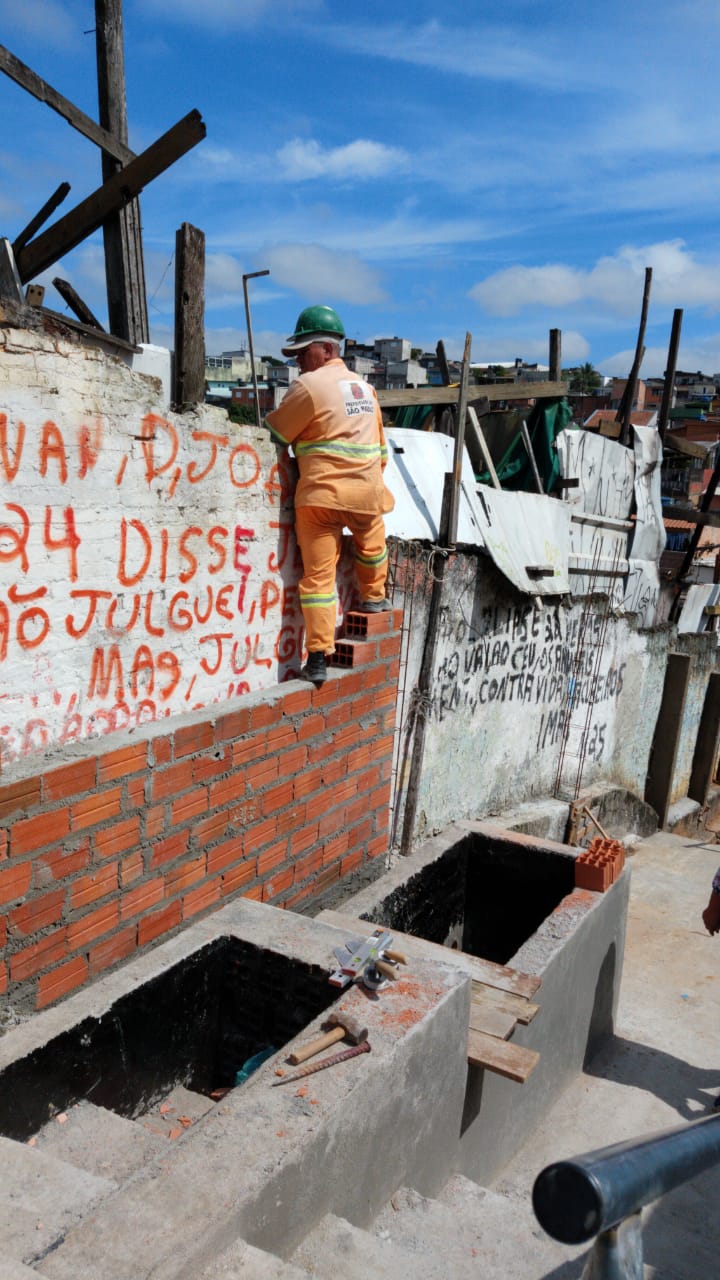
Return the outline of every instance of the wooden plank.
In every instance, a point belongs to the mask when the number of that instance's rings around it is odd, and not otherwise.
[[[62,182],[53,194],[15,239],[12,248],[16,256],[24,246],[47,220],[47,219],[64,200],[71,190],[69,182]]]
[[[45,103],[63,117],[68,123],[82,134],[119,160],[126,164],[135,158],[135,153],[61,95],[18,59],[6,48],[0,44],[0,70],[6,74],[34,97]]]
[[[325,910],[319,914],[318,918],[350,933],[355,937],[367,937],[381,923],[392,932],[396,943],[396,949],[418,959],[436,960],[459,967],[473,979],[493,988],[529,998],[533,996],[541,984],[541,979],[466,953],[398,931],[384,922],[373,922],[353,918],[331,910]]]
[[[670,450],[678,452],[686,455],[705,459],[710,451],[715,449],[715,441],[711,444],[686,439],[671,433],[665,435],[663,443],[664,451]]]
[[[664,442],[672,402],[683,313],[683,309],[675,309],[673,319],[664,379],[662,399],[657,421],[657,429],[660,437]]]
[[[176,234],[175,315],[175,350],[173,404],[178,408],[185,408],[203,401],[205,388],[204,313],[205,287],[205,238],[202,231],[184,222]]]
[[[481,453],[485,466],[490,475],[494,488],[501,489],[502,487],[496,471],[490,451],[483,431],[476,413],[472,406],[468,406],[467,414],[470,420],[476,441]]]
[[[511,1015],[521,1024],[528,1025],[534,1018],[540,1010],[540,1006],[524,997],[510,992],[502,991],[476,980],[472,980],[472,986],[473,1000]]]
[[[502,383],[468,386],[468,402],[486,398],[492,402],[546,398],[560,398],[567,394],[567,382],[513,383]],[[390,389],[377,389],[377,395],[381,407],[387,408],[408,405],[453,405],[458,403],[459,386],[429,386],[416,388]]]
[[[494,1072],[519,1083],[525,1082],[537,1064],[540,1056],[537,1051],[505,1041],[479,1031],[469,1030],[468,1037],[468,1063]]]
[[[56,277],[51,281],[64,300],[71,308],[80,321],[89,327],[104,331],[104,327],[80,297],[68,281]]]
[[[100,227],[110,214],[128,203],[150,182],[205,137],[206,129],[199,112],[193,110],[122,170],[117,173],[71,211],[23,248],[17,262],[20,279],[24,283],[33,278],[79,244]]]
[[[470,1029],[488,1034],[504,1040],[509,1038],[517,1024],[517,1019],[512,1015],[497,1009],[480,997],[473,996],[471,1002],[469,1025]]]

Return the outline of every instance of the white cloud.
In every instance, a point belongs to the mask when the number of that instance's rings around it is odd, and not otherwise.
[[[469,295],[491,314],[510,316],[529,306],[563,307],[582,302],[599,304],[613,314],[628,316],[639,312],[645,268],[653,267],[651,303],[685,308],[704,307],[709,311],[720,310],[720,260],[699,261],[686,247],[684,241],[678,239],[645,246],[624,246],[613,255],[600,258],[590,270],[584,271],[561,264],[542,266],[514,266],[492,274],[471,289]]]
[[[708,375],[720,371],[720,333],[715,333],[702,338],[693,337],[686,343],[681,342],[678,356],[677,367],[687,371],[701,370]],[[663,377],[667,364],[668,347],[651,347],[646,350],[640,373],[641,378],[656,377]],[[617,352],[602,361],[602,372],[613,376],[626,377],[634,359],[634,348]]]
[[[55,47],[65,48],[82,39],[84,30],[86,25],[81,14],[75,11],[72,17],[64,5],[57,0],[22,0],[22,4],[16,0],[0,0],[0,17],[5,33],[11,31],[22,36],[30,36],[33,40]]]
[[[277,281],[308,298],[319,298],[364,304],[385,302],[385,295],[380,285],[377,274],[354,253],[333,251],[313,244],[295,244],[287,243],[264,248],[261,255]]]
[[[568,59],[566,42],[562,35],[554,35],[547,28],[530,32],[521,26],[493,25],[489,22],[475,27],[444,26],[435,20],[424,24],[355,26],[325,26],[316,33],[335,45],[367,56],[385,58],[447,73],[494,81],[536,85],[544,89],[565,89],[587,84],[592,77],[591,62],[586,59],[580,67]]]
[[[280,149],[276,155],[284,176],[295,181],[318,178],[351,179],[375,178],[404,169],[407,164],[407,154],[400,149],[365,139],[358,139],[343,146],[325,149],[315,140],[295,138]]]

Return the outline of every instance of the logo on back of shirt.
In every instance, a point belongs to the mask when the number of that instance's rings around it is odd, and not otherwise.
[[[365,413],[374,415],[375,406],[371,389],[368,384],[358,381],[349,381],[343,380],[339,384],[345,407],[346,416],[355,416]]]

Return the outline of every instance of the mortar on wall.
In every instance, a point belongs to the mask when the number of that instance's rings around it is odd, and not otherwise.
[[[512,1041],[539,1051],[540,1060],[527,1081],[521,1085],[477,1067],[468,1067],[458,1169],[481,1183],[491,1180],[524,1143],[530,1131],[613,1030],[620,987],[629,891],[629,869],[603,894],[574,888],[574,861],[580,849],[480,822],[461,822],[432,838],[375,884],[343,902],[340,911],[356,923],[358,918],[450,947],[450,960],[471,973],[472,965],[459,949],[542,979],[534,1000],[541,1008],[529,1025],[516,1025]]]

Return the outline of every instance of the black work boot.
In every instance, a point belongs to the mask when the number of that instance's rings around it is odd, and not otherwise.
[[[392,604],[388,599],[384,599],[375,601],[361,601],[358,607],[358,611],[362,613],[370,614],[386,612],[392,610]]]
[[[316,651],[308,654],[308,658],[306,663],[302,668],[300,674],[300,678],[312,682],[316,687],[320,687],[325,681],[327,677],[326,660],[326,655],[322,652]]]

